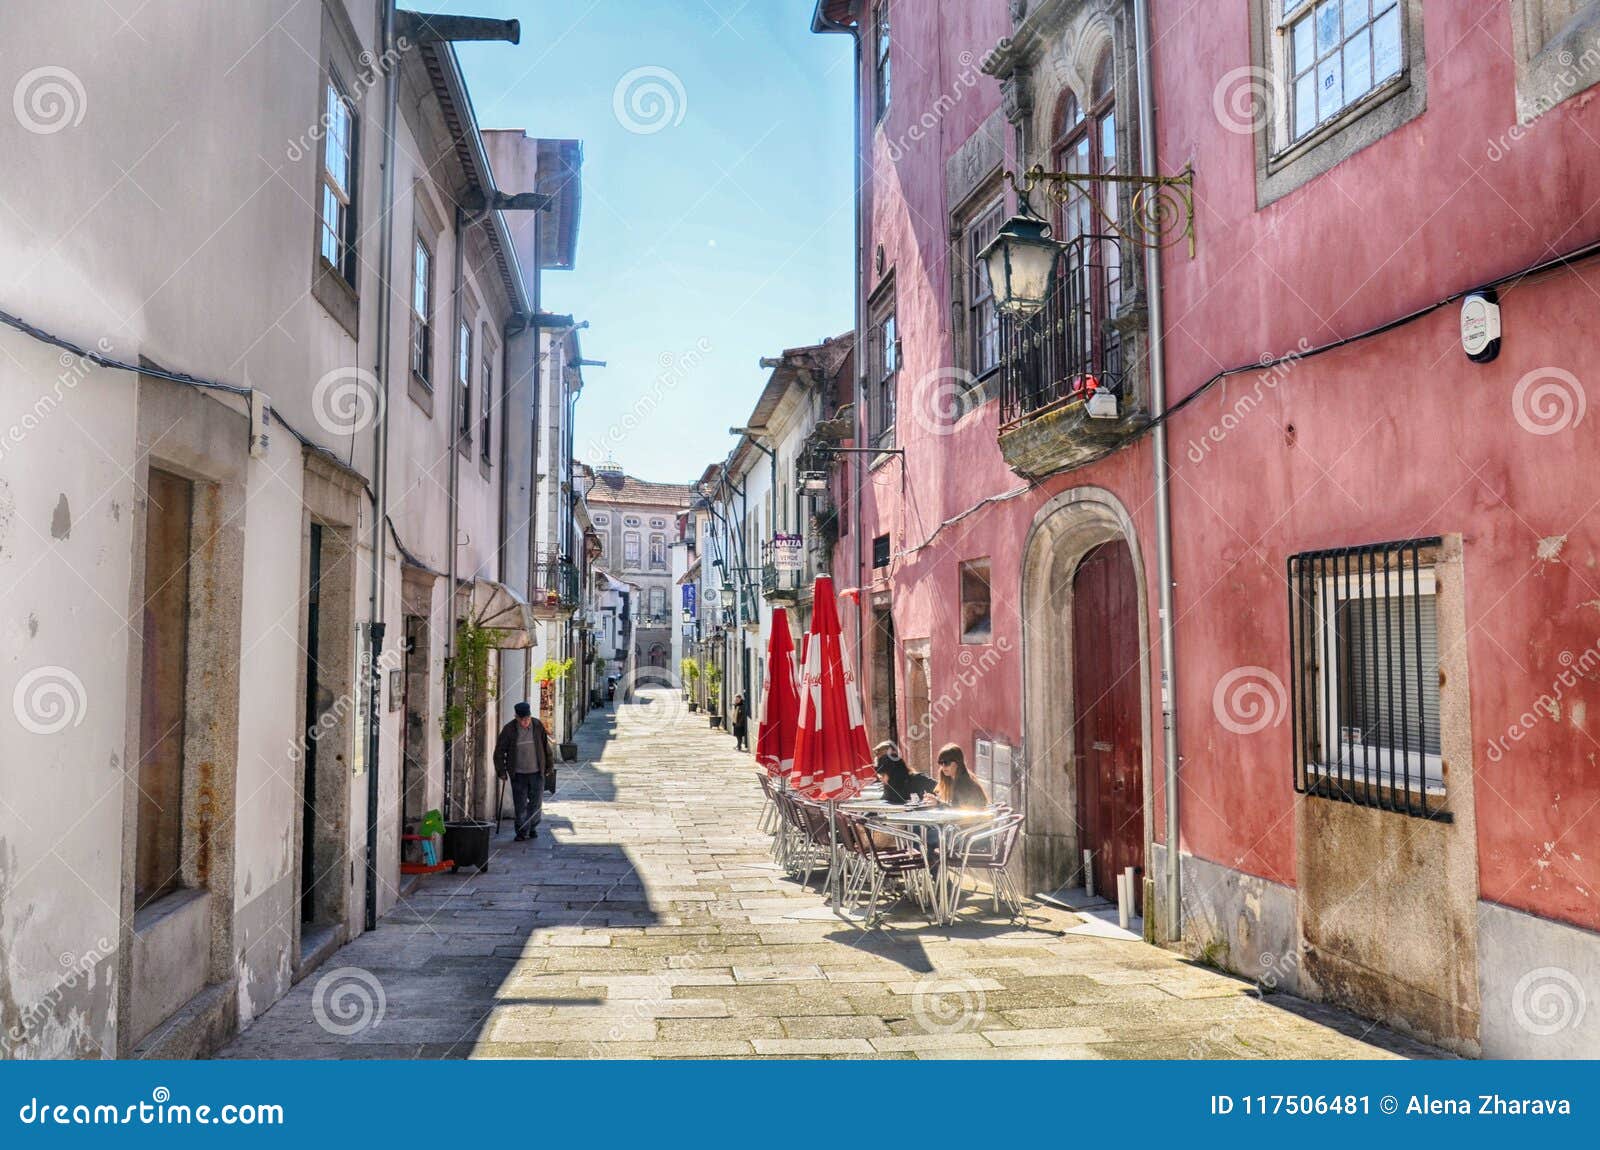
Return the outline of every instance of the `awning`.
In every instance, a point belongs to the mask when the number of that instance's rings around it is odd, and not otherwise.
[[[471,617],[475,626],[493,633],[496,647],[502,649],[524,649],[534,645],[532,631],[535,621],[531,608],[523,597],[505,584],[491,580],[478,579],[472,584]]]

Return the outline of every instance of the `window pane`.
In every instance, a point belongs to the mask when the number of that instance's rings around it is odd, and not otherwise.
[[[1373,24],[1373,70],[1374,82],[1381,82],[1399,73],[1401,66],[1400,37],[1400,9],[1392,8]]]
[[[350,125],[349,109],[331,84],[327,90],[326,127],[324,162],[327,172],[341,191],[348,194],[350,163],[349,149]]]
[[[342,246],[340,238],[340,205],[337,197],[331,189],[324,185],[323,192],[321,242],[321,254],[326,261],[336,267],[341,266]]]
[[[1344,731],[1345,740],[1417,753],[1419,747],[1430,755],[1440,754],[1436,601],[1433,595],[1411,596],[1409,586],[1403,599],[1397,590],[1385,605],[1381,590],[1362,603],[1342,602],[1337,609],[1344,694],[1351,712],[1343,718],[1351,730]],[[1402,693],[1401,661],[1405,661],[1404,689]],[[1422,665],[1419,672],[1416,655],[1420,650]]]
[[[1339,0],[1324,0],[1318,7],[1315,14],[1316,30],[1316,50],[1319,58],[1337,47],[1340,41]]]
[[[1336,54],[1318,65],[1317,77],[1318,91],[1318,113],[1320,119],[1327,119],[1339,110],[1343,104],[1342,73],[1339,56]]]
[[[426,320],[429,310],[429,267],[430,257],[427,249],[419,239],[414,254],[414,281],[413,310]]]
[[[1289,15],[1306,4],[1307,0],[1285,0],[1284,9],[1285,14]]]
[[[1100,174],[1111,174],[1116,162],[1116,131],[1114,115],[1107,115],[1101,120],[1100,146],[1102,165]]]
[[[1368,20],[1368,0],[1343,0],[1343,32],[1346,37],[1352,36],[1356,30],[1362,27]]]
[[[1304,73],[1312,67],[1315,61],[1314,32],[1314,21],[1308,16],[1293,26],[1292,37],[1293,50],[1292,69],[1297,74]]]
[[[1359,34],[1345,44],[1343,51],[1345,95],[1346,102],[1355,102],[1371,88],[1370,36],[1364,28]]]
[[[1296,80],[1294,133],[1298,137],[1309,132],[1317,123],[1315,73],[1307,73]]]

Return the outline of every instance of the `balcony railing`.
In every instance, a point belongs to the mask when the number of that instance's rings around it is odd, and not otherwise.
[[[570,561],[562,559],[549,559],[534,563],[532,571],[530,601],[535,613],[544,616],[558,615],[575,609],[578,603],[578,571]]]
[[[1082,403],[1093,390],[1110,390],[1123,408],[1123,376],[1118,335],[1106,323],[1112,312],[1114,284],[1118,281],[1122,261],[1118,238],[1107,235],[1082,235],[1066,246],[1059,261],[1056,280],[1040,313],[1022,320],[1002,314],[1000,328],[1001,386],[999,415],[1002,428],[1051,409]]]

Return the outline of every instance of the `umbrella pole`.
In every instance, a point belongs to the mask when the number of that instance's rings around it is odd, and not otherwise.
[[[830,798],[828,804],[829,811],[830,851],[829,887],[828,898],[836,914],[842,918],[849,918],[843,906],[843,890],[844,886],[837,830],[836,800]]]

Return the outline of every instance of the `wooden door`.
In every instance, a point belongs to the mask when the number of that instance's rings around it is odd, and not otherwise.
[[[1116,876],[1129,866],[1135,867],[1135,907],[1139,906],[1143,875],[1142,735],[1136,585],[1131,555],[1124,541],[1100,545],[1084,559],[1074,577],[1073,622],[1073,679],[1079,820],[1083,848],[1093,851],[1095,892],[1115,902]]]

